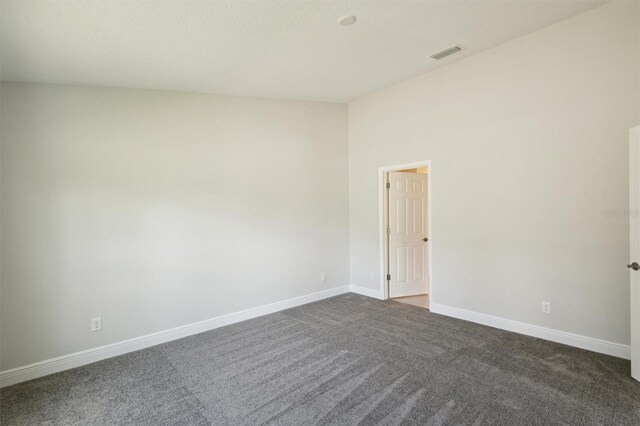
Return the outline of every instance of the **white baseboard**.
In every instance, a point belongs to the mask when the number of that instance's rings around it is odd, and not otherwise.
[[[185,337],[246,320],[346,293],[350,291],[350,286],[347,285],[273,303],[209,319],[119,342],[58,357],[0,372],[0,388],[91,363]]]
[[[438,304],[431,304],[430,309],[432,312],[489,326],[500,329],[535,337],[580,348],[621,358],[630,359],[630,346],[571,333],[543,327],[520,322],[464,309]]]
[[[135,338],[50,359],[32,364],[0,372],[0,388],[91,363],[203,332],[224,326],[342,294],[351,292],[378,299],[382,299],[381,291],[354,285],[348,285],[318,292],[265,305],[158,332]],[[437,304],[431,304],[431,311],[437,313],[501,329],[544,339],[630,360],[630,346],[533,325],[458,308]]]
[[[349,287],[351,292],[370,297],[378,299],[383,300],[383,296],[380,291],[381,290],[376,290],[351,284]]]

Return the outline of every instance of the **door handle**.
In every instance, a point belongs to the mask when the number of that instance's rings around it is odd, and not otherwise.
[[[635,271],[636,271],[640,270],[640,266],[637,262],[633,262],[633,263],[627,265],[627,268],[632,269]]]
[[[428,238],[426,237],[422,239],[425,243],[426,242],[428,241]],[[640,266],[639,267],[640,269]]]

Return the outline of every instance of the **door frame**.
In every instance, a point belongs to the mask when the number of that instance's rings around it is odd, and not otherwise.
[[[380,294],[384,300],[389,299],[389,293],[388,284],[386,278],[388,271],[387,255],[388,251],[388,238],[385,225],[388,217],[388,201],[386,191],[386,173],[408,169],[424,167],[428,168],[427,188],[428,192],[427,201],[427,219],[428,223],[427,230],[428,237],[431,242],[432,238],[432,167],[431,160],[425,160],[423,161],[379,167],[378,172],[378,192],[379,210],[378,214],[379,218],[378,233],[379,234]],[[433,282],[432,275],[433,265],[432,258],[433,244],[429,245],[427,261],[428,267],[428,277],[429,305],[434,305]]]

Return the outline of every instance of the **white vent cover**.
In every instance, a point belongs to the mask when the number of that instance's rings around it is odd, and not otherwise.
[[[440,60],[448,56],[458,52],[462,50],[462,48],[456,45],[443,50],[432,55],[431,54],[431,58],[438,60]]]

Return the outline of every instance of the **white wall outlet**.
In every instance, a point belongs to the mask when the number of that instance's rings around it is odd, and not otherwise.
[[[369,279],[370,281],[374,281],[374,272],[369,272]]]
[[[92,332],[99,331],[102,329],[102,321],[101,317],[96,317],[91,319],[91,330]]]
[[[552,303],[543,301],[541,304],[541,308],[543,313],[550,314],[551,312],[551,304]]]
[[[327,281],[326,280],[326,275],[325,273],[321,273],[320,277],[320,281],[323,282]]]

